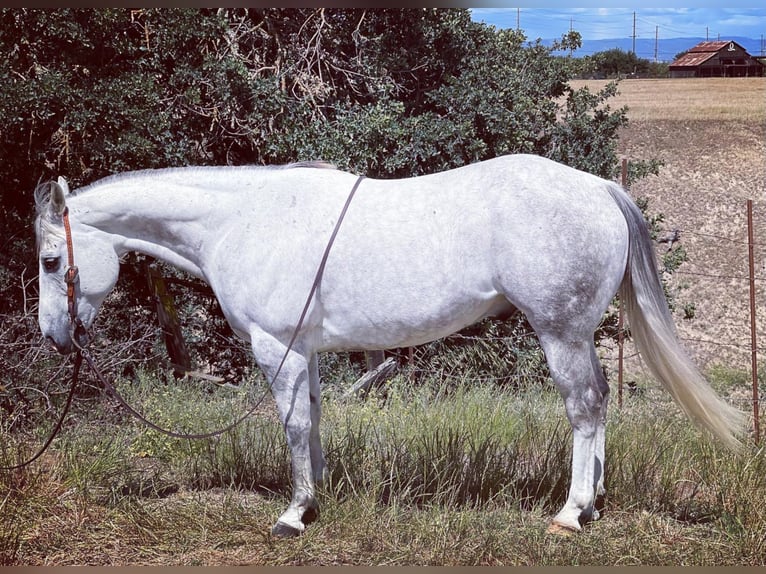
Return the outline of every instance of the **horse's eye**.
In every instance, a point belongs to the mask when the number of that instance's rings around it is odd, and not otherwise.
[[[42,262],[44,270],[49,273],[57,271],[59,267],[59,263],[60,259],[59,257],[47,257],[42,259]]]

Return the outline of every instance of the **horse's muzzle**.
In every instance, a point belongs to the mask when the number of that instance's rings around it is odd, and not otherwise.
[[[57,341],[54,337],[50,336],[46,336],[45,338],[47,342],[51,344],[57,351],[59,353],[63,355],[72,353],[75,349],[74,345],[70,339],[63,341]]]
[[[90,335],[87,330],[82,324],[79,324],[68,332],[69,336],[60,340],[55,337],[50,335],[46,336],[46,340],[62,355],[70,354],[74,352],[79,348],[83,348],[87,346],[91,339]]]

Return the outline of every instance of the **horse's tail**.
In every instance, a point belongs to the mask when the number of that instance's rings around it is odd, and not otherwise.
[[[713,434],[729,447],[736,450],[742,446],[737,436],[744,431],[746,419],[744,414],[721,399],[709,385],[680,344],[659,276],[651,239],[642,213],[622,188],[615,184],[610,184],[609,191],[625,217],[629,231],[629,248],[627,265],[620,291],[620,296],[626,308],[631,333],[638,349],[651,372],[662,384],[690,419]]]

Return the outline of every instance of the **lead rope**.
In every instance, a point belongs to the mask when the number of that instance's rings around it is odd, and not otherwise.
[[[82,362],[82,355],[79,351],[75,358],[71,386],[62,412],[56,425],[47,440],[37,453],[25,462],[10,466],[0,466],[1,470],[13,470],[27,466],[39,458],[45,452],[52,442],[55,437],[58,433],[69,410],[77,385],[79,373]]]
[[[255,412],[265,399],[279,375],[296,340],[316,291],[321,281],[330,252],[352,199],[365,176],[359,176],[347,198],[326,246],[305,304],[297,324],[283,356],[274,375],[260,398],[248,411],[226,427],[215,431],[204,433],[180,433],[163,428],[150,421],[127,402],[99,370],[89,351],[80,345],[75,335],[76,330],[83,325],[76,314],[76,301],[74,288],[78,273],[74,260],[71,233],[68,217],[68,209],[65,209],[63,216],[67,242],[69,266],[65,275],[67,286],[68,308],[72,325],[72,340],[77,348],[71,388],[61,417],[47,441],[36,455],[26,462],[10,467],[0,467],[6,469],[20,468],[29,464],[41,456],[51,443],[58,432],[69,409],[76,385],[81,364],[83,357],[99,381],[114,399],[133,416],[152,429],[163,434],[176,438],[187,439],[201,439],[214,437],[230,431]]]

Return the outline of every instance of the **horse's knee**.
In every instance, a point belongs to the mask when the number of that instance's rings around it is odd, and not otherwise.
[[[294,413],[288,416],[284,422],[284,431],[288,438],[308,439],[311,431],[311,421],[301,417],[297,417]]]

